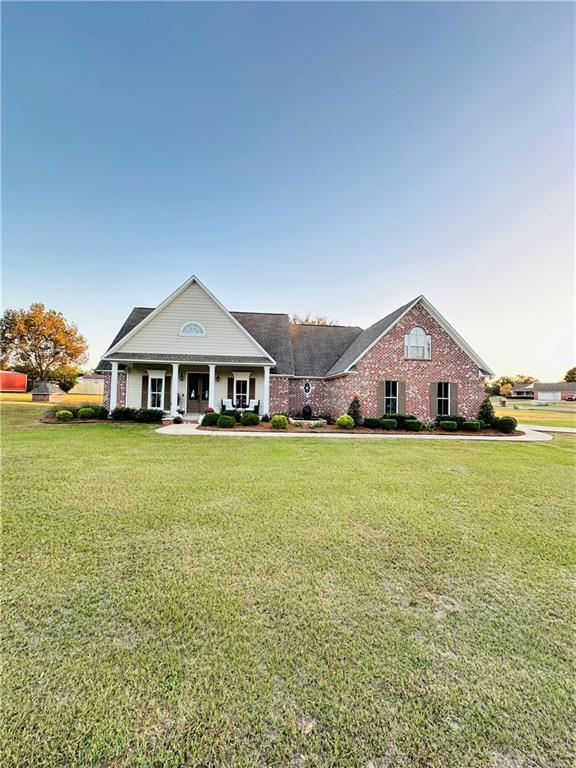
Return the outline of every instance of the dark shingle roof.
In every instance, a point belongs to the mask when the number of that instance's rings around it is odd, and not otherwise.
[[[289,327],[289,318],[288,314],[270,313],[231,312],[231,314],[272,357],[278,365],[271,369],[271,373],[290,375],[294,375],[294,363],[292,346]]]
[[[376,341],[416,300],[414,300],[404,305],[375,323],[365,330],[358,334],[349,346],[334,363],[328,371],[326,375],[334,375],[345,371],[358,358],[366,351],[368,347]]]
[[[31,390],[31,394],[51,394],[56,393],[65,394],[65,392],[57,385],[53,383],[47,382],[41,382],[38,386]]]
[[[297,324],[292,324],[290,328],[294,362],[294,372],[296,376],[304,376],[321,377],[325,375],[358,335],[362,333],[361,327]]]
[[[535,391],[542,392],[553,391],[557,392],[568,391],[576,391],[576,382],[558,382],[552,383],[540,382],[536,382],[533,386]]]

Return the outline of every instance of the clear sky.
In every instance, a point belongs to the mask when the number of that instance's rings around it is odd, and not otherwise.
[[[194,272],[230,310],[312,312],[364,327],[420,293],[426,295],[498,374],[523,372],[554,381],[576,362],[574,331],[574,5],[567,3],[81,3],[3,3],[3,254],[4,306],[23,307],[37,300],[62,311],[88,337],[93,365],[134,305],[154,306]]]

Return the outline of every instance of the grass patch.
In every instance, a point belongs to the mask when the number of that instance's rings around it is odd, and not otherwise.
[[[235,766],[313,767],[470,768],[512,766],[568,767],[573,756],[574,678],[572,663],[575,583],[573,568],[574,437],[561,435],[544,444],[345,440],[273,440],[161,436],[143,424],[38,425],[43,406],[3,405],[4,435],[4,593],[2,766],[18,768]]]
[[[522,406],[515,410],[511,405],[503,408],[495,408],[495,412],[497,416],[513,416],[521,424],[547,426],[569,427],[576,428],[576,409],[573,413],[566,409],[563,411],[557,411],[547,407],[537,406],[531,409]]]

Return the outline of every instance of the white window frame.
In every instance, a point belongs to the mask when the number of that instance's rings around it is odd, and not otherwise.
[[[436,408],[438,416],[446,416],[450,415],[451,393],[451,382],[437,382],[436,387]],[[440,404],[441,400],[442,402],[447,401],[447,408],[446,413],[440,413]],[[439,389],[441,385],[443,386],[447,386],[447,396],[441,395],[439,393]]]
[[[179,332],[179,336],[192,337],[202,337],[206,336],[206,331],[204,326],[200,323],[196,321],[188,321],[182,325]],[[188,326],[192,326],[192,325],[197,327],[201,331],[198,333],[186,333],[185,330]]]
[[[420,326],[415,326],[410,331],[410,333],[404,336],[404,346],[405,344],[404,355],[405,359],[414,360],[431,360],[431,336]],[[416,350],[422,350],[422,352],[416,352]]]
[[[302,391],[305,397],[310,397],[313,388],[311,383],[308,379],[303,383],[302,387]]]
[[[398,381],[390,380],[385,380],[384,403],[384,415],[398,413],[398,395],[399,397],[398,388]],[[388,385],[395,385],[395,394],[387,394]],[[394,403],[393,411],[388,409],[388,403]]]
[[[250,372],[234,372],[233,375],[234,379],[233,398],[233,403],[234,407],[247,408],[249,404],[250,382]],[[237,393],[237,382],[246,382],[246,401],[245,405],[241,406],[237,406],[238,397],[244,397],[244,393]]]
[[[148,384],[147,407],[150,408],[159,408],[160,410],[164,410],[165,396],[165,380],[166,372],[163,370],[148,370]],[[161,400],[160,406],[152,406],[152,380],[161,380],[160,398]]]

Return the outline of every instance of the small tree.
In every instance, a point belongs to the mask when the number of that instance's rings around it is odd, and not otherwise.
[[[495,419],[495,413],[490,398],[486,397],[483,402],[479,410],[478,419],[488,426],[493,424]]]
[[[81,374],[81,370],[72,366],[62,366],[47,373],[47,380],[57,384],[63,391],[68,392],[74,387],[78,378]]]
[[[82,363],[86,359],[87,343],[74,324],[67,322],[61,313],[54,310],[47,310],[42,303],[31,304],[29,310],[19,310],[7,309],[0,321],[0,329],[2,337],[2,366],[24,371],[32,377],[45,381],[49,373],[64,367],[72,367]]]
[[[573,367],[567,371],[564,377],[564,381],[567,382],[576,382],[576,367]]]
[[[348,409],[347,414],[353,418],[355,426],[358,426],[362,423],[361,406],[359,398],[355,396],[350,404]]]

